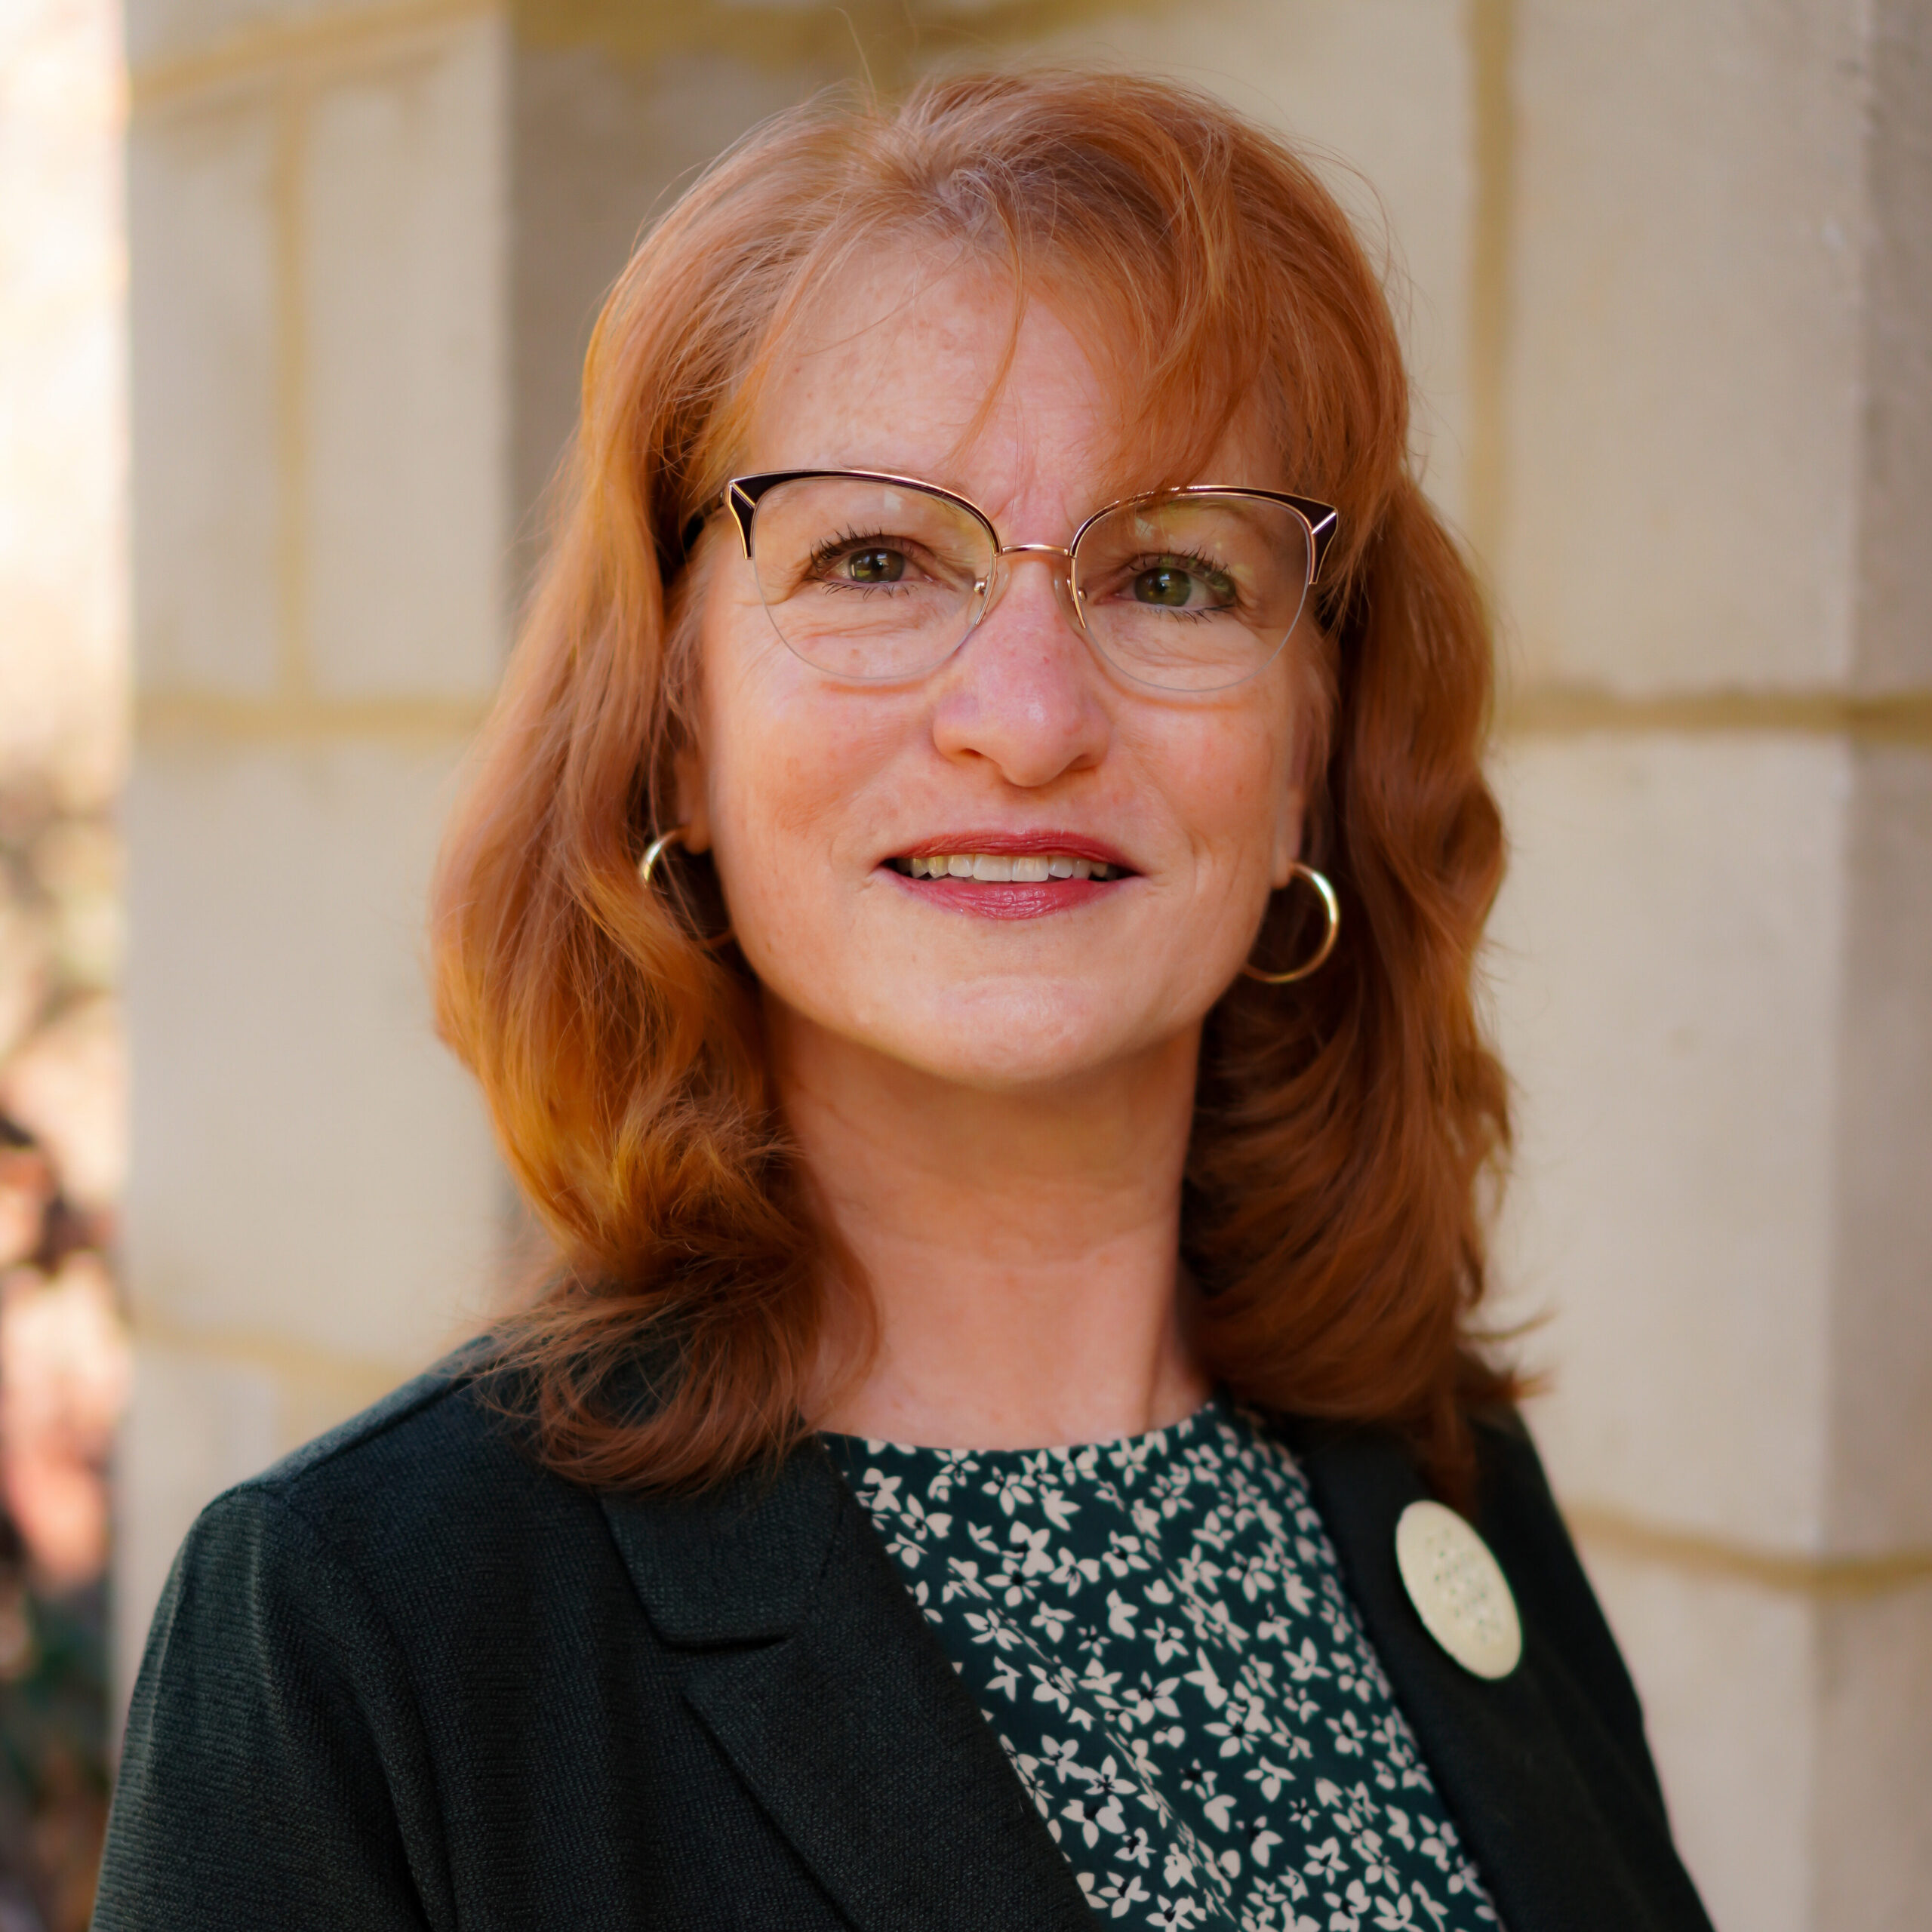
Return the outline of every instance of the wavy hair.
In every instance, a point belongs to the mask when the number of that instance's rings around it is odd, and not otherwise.
[[[749,970],[705,939],[724,922],[709,863],[681,860],[643,890],[636,863],[672,795],[672,758],[692,728],[695,648],[680,531],[728,476],[762,379],[851,251],[888,235],[961,251],[1091,321],[1116,352],[1126,400],[1186,477],[1173,426],[1201,426],[1204,451],[1238,408],[1262,407],[1277,428],[1291,487],[1337,505],[1341,531],[1315,588],[1329,724],[1311,788],[1306,854],[1334,880],[1344,910],[1340,946],[1320,974],[1287,992],[1238,979],[1208,1017],[1182,1213],[1193,1331],[1210,1366],[1235,1395],[1266,1411],[1395,1426],[1447,1492],[1466,1484],[1470,1406],[1507,1397],[1515,1386],[1471,1339],[1486,1276],[1481,1183],[1508,1143],[1507,1088],[1475,1011],[1472,963],[1504,862],[1500,818],[1480,768],[1493,680],[1490,623],[1469,564],[1420,492],[1408,460],[1407,380],[1382,285],[1341,209],[1295,152],[1210,97],[1148,77],[1041,73],[947,78],[893,110],[825,99],[770,121],[714,165],[646,235],[608,299],[594,334],[550,550],[443,848],[433,895],[433,962],[440,1030],[480,1081],[510,1168],[559,1251],[545,1287],[501,1331],[548,1464],[584,1483],[675,1488],[713,1482],[797,1439],[829,1349],[862,1358],[868,1298],[823,1217],[775,1103]],[[1257,951],[1281,959],[1305,941],[1291,893],[1272,903]]]

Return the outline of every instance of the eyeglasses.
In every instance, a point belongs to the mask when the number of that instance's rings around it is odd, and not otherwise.
[[[1312,500],[1263,490],[1198,486],[1140,495],[1106,506],[1082,523],[1068,545],[1003,544],[989,517],[971,501],[928,482],[869,472],[804,470],[737,477],[684,530],[687,551],[718,508],[731,509],[764,608],[781,641],[807,664],[838,678],[872,683],[918,678],[948,660],[1000,601],[1015,560],[1035,555],[1055,565],[1055,588],[1072,622],[1104,660],[1130,681],[1163,691],[1201,693],[1226,689],[1254,677],[1276,657],[1294,629],[1338,523],[1335,509]]]

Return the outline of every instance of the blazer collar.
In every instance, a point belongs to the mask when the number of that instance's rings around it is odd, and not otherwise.
[[[842,1494],[827,1457],[800,1451],[777,1468],[747,1470],[715,1491],[672,1497],[605,1492],[599,1501],[651,1623],[665,1643],[678,1649],[767,1644],[788,1638],[804,1621],[820,1587],[843,1506]]]
[[[602,1509],[648,1617],[665,1644],[690,1654],[685,1695],[742,1780],[842,1913],[866,1932],[1090,1932],[1094,1920],[1070,1869],[823,1446],[804,1444],[775,1474],[746,1475],[711,1495],[681,1500],[605,1495]]]
[[[837,1906],[862,1932],[1091,1931],[1092,1912],[998,1743],[822,1446],[811,1442],[781,1466],[692,1500],[605,1496],[602,1508],[647,1616],[663,1643],[688,1656],[685,1697],[743,1780]],[[1488,1683],[1464,1672],[1426,1634],[1401,1585],[1394,1558],[1394,1528],[1403,1509],[1427,1493],[1411,1459],[1396,1438],[1372,1430],[1325,1434],[1284,1425],[1337,1550],[1355,1602],[1437,1784],[1510,1932],[1708,1932],[1708,1923],[1676,1857],[1654,1792],[1634,1777],[1536,1620],[1533,1577],[1511,1579],[1524,1616],[1524,1657],[1509,1678]]]

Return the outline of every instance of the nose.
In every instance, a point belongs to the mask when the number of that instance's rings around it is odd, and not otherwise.
[[[1070,579],[1071,555],[1063,546],[1028,543],[1004,546],[998,554],[980,622],[946,668],[933,721],[935,745],[948,758],[985,759],[1010,784],[1030,789],[1047,786],[1067,773],[1097,764],[1104,752],[1109,725],[1096,686],[1094,664],[1079,627]],[[1047,565],[1047,572],[1016,570],[1014,564],[1032,561]]]
[[[1048,566],[1049,583],[1065,620],[1084,641],[1086,629],[1073,579],[1073,553],[1069,547],[1043,543],[1006,544],[996,551],[979,623],[982,626],[1001,601],[1015,575],[1012,558],[1022,561],[1036,561]]]
[[[1072,586],[1072,552],[1066,546],[1038,543],[1004,545],[995,554],[993,570],[980,620],[982,624],[1000,603],[1014,577],[1014,567],[1008,559],[1037,560],[1048,565],[1052,589],[1068,621],[1078,631],[1081,628]]]

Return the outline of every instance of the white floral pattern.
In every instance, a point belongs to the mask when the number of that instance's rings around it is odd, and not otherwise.
[[[828,1442],[1102,1920],[1208,1932],[1494,1932],[1498,1918],[1456,1834],[1346,1589],[1333,1549],[1294,1459],[1252,1419],[1219,1398],[1174,1428],[1100,1444],[1032,1451],[957,1451],[829,1437]]]

